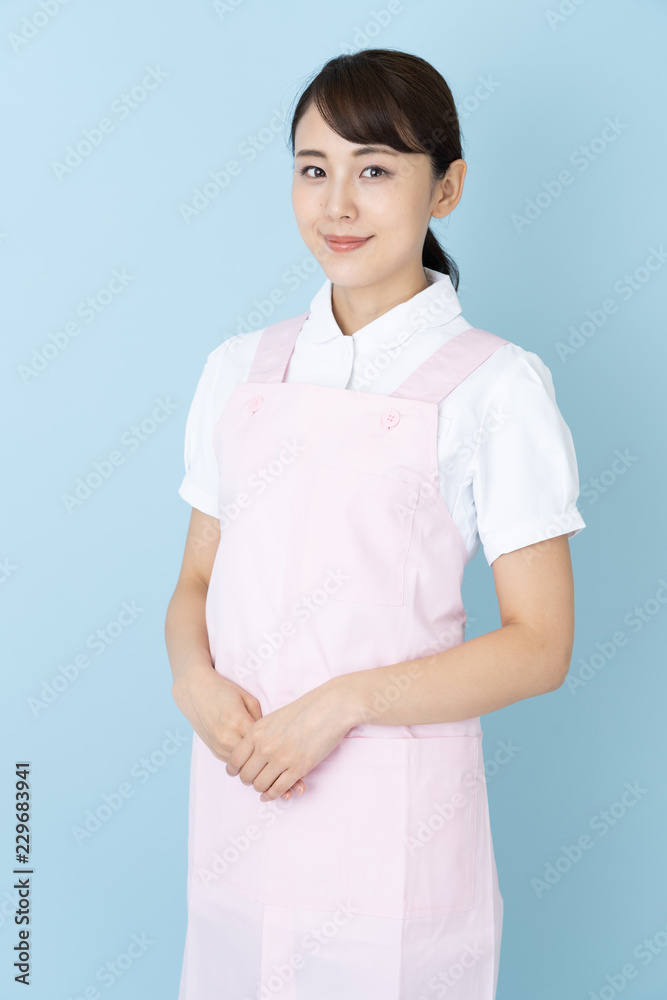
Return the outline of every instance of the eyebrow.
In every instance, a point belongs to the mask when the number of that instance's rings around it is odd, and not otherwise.
[[[351,155],[356,157],[370,154],[389,155],[397,156],[400,155],[397,151],[381,146],[366,146],[355,150]],[[295,157],[316,157],[326,159],[326,153],[315,149],[305,149],[299,151]]]

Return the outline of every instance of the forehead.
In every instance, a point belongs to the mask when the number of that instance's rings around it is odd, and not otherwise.
[[[414,156],[415,154],[402,153],[384,144],[376,143],[369,145],[350,142],[329,127],[315,106],[311,104],[300,120],[295,131],[295,157],[321,157],[346,155],[355,157],[364,155],[379,154],[393,157],[397,160],[403,157]]]

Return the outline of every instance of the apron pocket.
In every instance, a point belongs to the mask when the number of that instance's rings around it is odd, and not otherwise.
[[[227,776],[225,763],[220,761],[201,742],[197,779],[204,791],[193,796],[190,838],[193,876],[203,884],[207,892],[214,892],[217,883],[265,904],[336,910],[344,900],[343,858],[345,845],[343,835],[347,770],[336,766],[338,747],[306,775],[307,789],[303,796],[293,793],[291,800],[260,801],[258,792],[251,786],[244,785],[237,776]]]
[[[477,772],[480,737],[456,736],[408,739],[366,738],[343,738],[341,760],[349,774],[346,783],[345,879],[346,899],[360,913],[392,917],[425,917],[443,915],[470,910],[474,904],[477,798],[482,786]]]
[[[305,776],[307,788],[303,796],[293,793],[291,801],[281,806],[281,813],[269,831],[265,841],[266,853],[262,874],[262,901],[271,904],[329,910],[336,910],[344,900],[343,860],[345,845],[342,835],[344,803],[346,792],[347,773],[336,765],[337,756],[335,747],[333,752]]]
[[[207,751],[200,760],[200,770],[215,769],[220,785],[219,793],[196,797],[199,815],[192,838],[194,868],[211,891],[218,880],[231,889],[268,904],[336,911],[342,904],[361,914],[395,918],[440,916],[469,910],[474,906],[477,798],[486,788],[477,771],[481,736],[422,737],[418,738],[346,737],[306,776],[307,792],[287,802],[259,803],[258,792],[226,774],[224,766]]]
[[[362,472],[319,465],[314,467],[310,511],[306,526],[298,588],[304,593],[310,593],[326,584],[326,591],[333,600],[360,604],[400,606],[404,604],[404,576],[417,498],[415,486],[404,481]]]

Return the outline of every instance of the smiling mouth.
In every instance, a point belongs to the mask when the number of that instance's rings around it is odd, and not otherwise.
[[[357,237],[343,237],[328,236],[324,235],[324,238],[329,248],[336,252],[347,252],[358,248],[366,244],[372,237],[361,238]]]

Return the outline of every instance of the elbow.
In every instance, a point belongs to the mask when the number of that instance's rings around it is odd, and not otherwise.
[[[542,694],[558,690],[564,683],[569,671],[572,655],[572,639],[568,636],[548,634],[538,629],[527,627],[527,647],[528,659],[532,666],[533,689],[537,688],[536,693]]]
[[[172,623],[174,604],[175,606],[176,589],[171,597],[164,616],[163,629],[165,641],[168,642],[170,637]]]
[[[572,653],[572,646],[568,644],[568,647],[561,650],[559,655],[554,655],[551,660],[549,675],[549,685],[546,690],[547,692],[556,691],[563,685],[567,677],[571,663]]]

